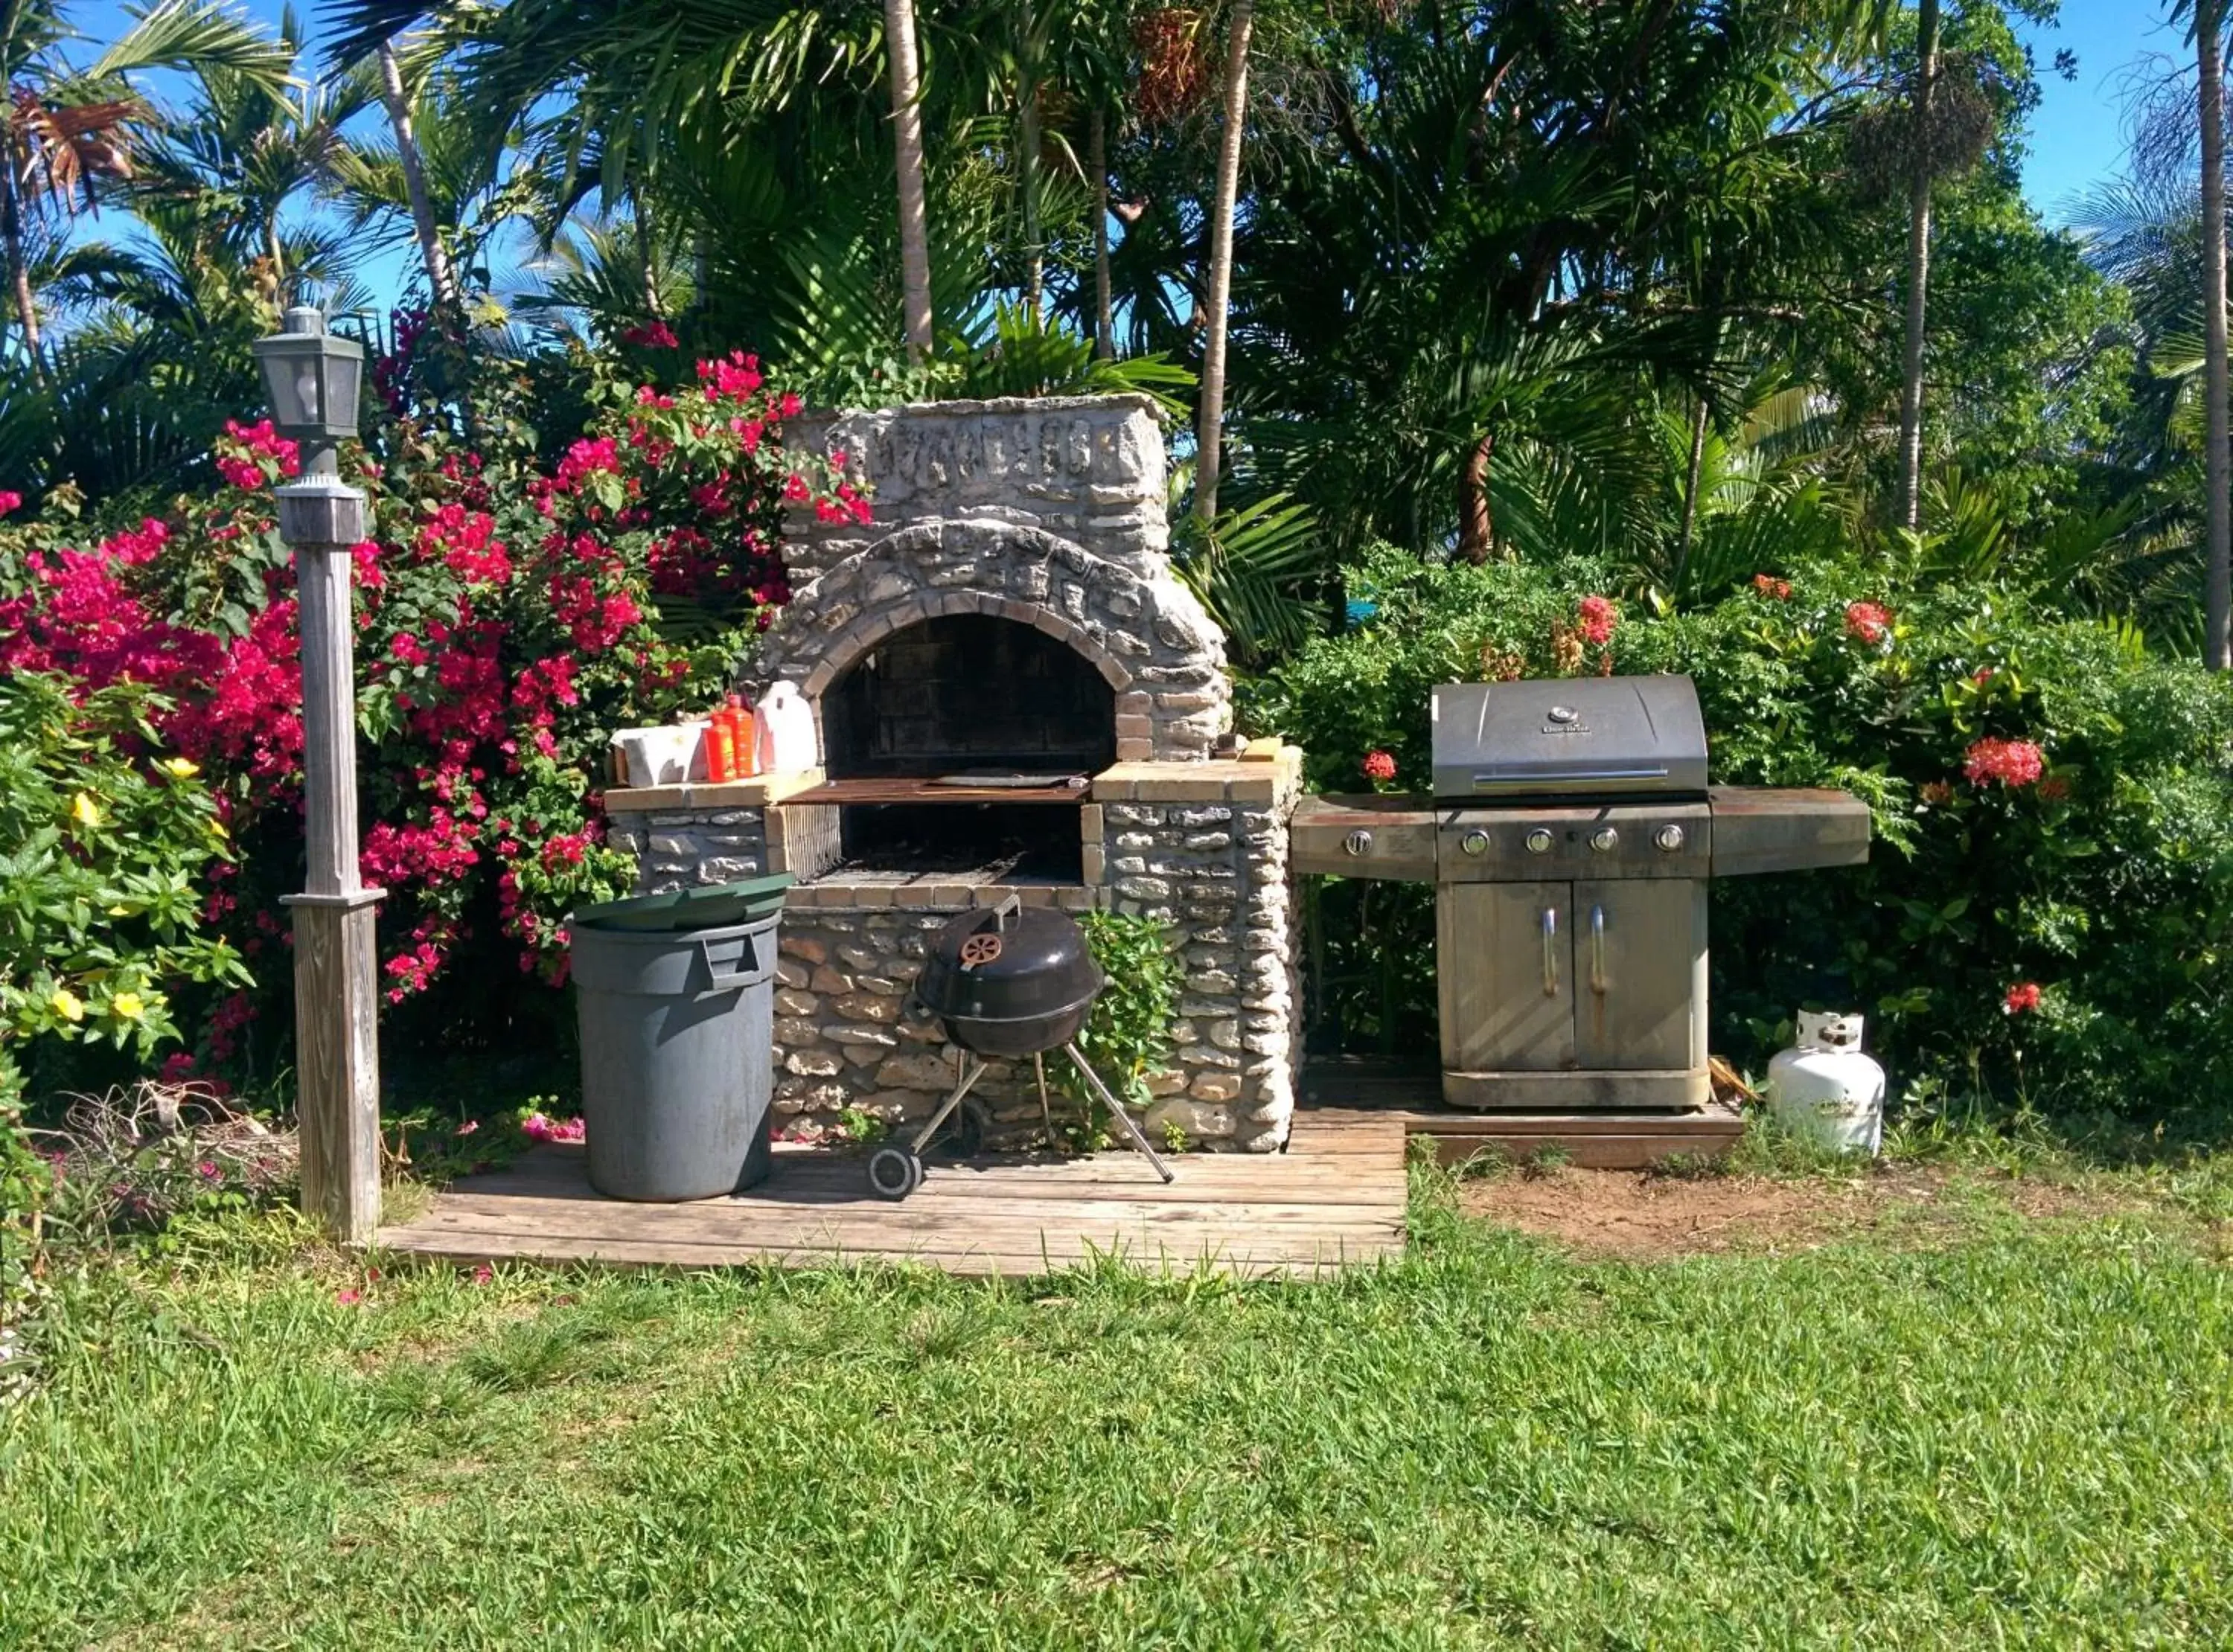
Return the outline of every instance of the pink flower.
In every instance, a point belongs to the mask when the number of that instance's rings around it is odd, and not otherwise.
[[[478,1121],[469,1119],[458,1127],[453,1135],[459,1137],[468,1136],[478,1133],[480,1127]]]
[[[198,1162],[195,1167],[197,1174],[205,1180],[215,1181],[221,1178],[221,1172],[218,1165],[212,1161],[205,1160]]]
[[[2009,986],[2005,995],[2003,1004],[2004,1013],[2013,1015],[2037,1011],[2041,1005],[2042,988],[2036,982],[2021,982]]]
[[[1875,646],[1890,635],[1892,621],[1891,612],[1881,605],[1872,602],[1857,602],[1849,604],[1846,611],[1845,628],[1850,635],[1867,645]]]
[[[0,517],[12,513],[21,507],[23,502],[21,494],[12,491],[0,490]]]
[[[580,1142],[584,1139],[585,1127],[583,1119],[553,1120],[538,1111],[531,1114],[521,1124],[522,1133],[539,1142]]]
[[[335,1300],[341,1306],[355,1306],[362,1301],[362,1292],[354,1288],[344,1287],[335,1292]]]
[[[1609,642],[1618,621],[1618,613],[1612,602],[1603,595],[1593,595],[1583,597],[1578,605],[1579,628],[1585,639],[1591,643],[1602,646]]]
[[[1793,588],[1787,580],[1774,577],[1763,573],[1755,576],[1753,583],[1756,593],[1777,601],[1788,601]]]
[[[631,327],[624,330],[622,335],[624,343],[639,348],[676,348],[680,341],[664,322],[655,320],[647,324]]]
[[[1397,771],[1396,761],[1391,753],[1384,750],[1376,749],[1366,755],[1362,763],[1363,772],[1367,778],[1376,784],[1385,784],[1395,779]]]
[[[486,1264],[479,1264],[472,1269],[471,1276],[472,1282],[476,1285],[485,1285],[491,1283],[494,1278],[492,1267]]]
[[[1970,783],[1980,785],[1991,782],[2013,790],[2038,783],[2044,771],[2044,753],[2034,741],[1987,737],[1972,743],[1965,754],[1963,771]]]

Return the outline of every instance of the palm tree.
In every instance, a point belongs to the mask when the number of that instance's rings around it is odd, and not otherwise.
[[[911,360],[919,367],[927,360],[933,347],[932,301],[919,67],[913,0],[884,0],[885,38],[897,181],[899,241],[902,276],[903,315],[907,346]]]
[[[0,77],[12,94],[10,106],[0,119],[0,228],[17,323],[35,373],[40,373],[41,328],[27,257],[27,218],[40,213],[71,214],[97,206],[101,185],[133,176],[132,144],[156,123],[152,105],[138,94],[135,77],[150,69],[225,70],[274,91],[286,84],[292,66],[293,50],[214,0],[166,0],[143,14],[87,68],[75,67],[65,48],[82,39],[56,0],[6,0],[0,3]]]
[[[2225,18],[2223,0],[2179,0],[2172,15],[2190,19],[2197,65],[2197,108],[2201,164],[2200,195],[2206,413],[2204,510],[2207,546],[2204,644],[2205,662],[2215,670],[2233,667],[2233,432],[2229,432],[2229,387],[2223,86]]]
[[[1912,96],[1911,161],[1900,425],[1899,522],[1910,530],[1917,526],[1920,501],[1922,399],[1927,292],[1930,263],[1934,169],[1927,135],[1931,128],[1939,67],[1940,0],[1921,0],[1917,23],[1917,67]]]
[[[1195,514],[1206,522],[1216,517],[1221,458],[1221,429],[1226,388],[1226,359],[1233,263],[1234,231],[1247,104],[1249,47],[1254,23],[1254,0],[1234,0],[1228,23],[1223,85],[1223,119],[1215,191],[1211,211],[1207,320],[1196,431]]]

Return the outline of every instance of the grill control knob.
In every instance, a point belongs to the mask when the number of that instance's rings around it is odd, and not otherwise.
[[[1369,829],[1358,829],[1349,833],[1344,840],[1344,849],[1349,855],[1360,857],[1365,855],[1371,850],[1373,842],[1372,834]]]
[[[1461,841],[1460,847],[1465,854],[1475,857],[1484,855],[1489,847],[1489,836],[1485,831],[1477,829],[1467,832]]]
[[[1547,854],[1553,846],[1553,835],[1547,828],[1539,827],[1529,830],[1524,840],[1526,849],[1532,854]]]
[[[1663,852],[1673,853],[1682,849],[1686,842],[1684,831],[1679,824],[1670,823],[1661,827],[1656,833],[1653,840],[1657,848]]]
[[[1610,853],[1617,848],[1618,843],[1618,835],[1617,829],[1610,825],[1600,828],[1591,835],[1589,841],[1592,850],[1600,853]]]

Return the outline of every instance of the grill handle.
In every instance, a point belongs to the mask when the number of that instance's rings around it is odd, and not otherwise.
[[[1002,900],[994,909],[997,931],[1005,932],[1010,926],[1011,920],[1019,916],[1023,903],[1019,894],[1012,893]]]
[[[1602,996],[1608,991],[1605,964],[1605,914],[1602,905],[1592,905],[1591,922],[1592,943],[1591,988],[1594,993]]]
[[[1541,914],[1543,989],[1546,997],[1556,997],[1559,992],[1559,976],[1557,955],[1557,914],[1555,907],[1546,907]]]
[[[1518,786],[1566,786],[1601,783],[1661,780],[1668,778],[1670,771],[1665,765],[1581,769],[1551,766],[1518,766],[1490,771],[1475,771],[1472,782],[1476,791]]]

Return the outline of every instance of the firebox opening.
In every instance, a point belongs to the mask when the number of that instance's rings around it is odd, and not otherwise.
[[[1093,774],[1115,762],[1115,692],[1088,660],[1058,640],[1020,622],[992,615],[966,615],[934,618],[895,632],[861,658],[822,698],[825,767],[832,778],[940,776],[956,773]]]
[[[950,877],[960,883],[1078,884],[1083,875],[1080,808],[1051,803],[912,803],[845,805],[840,814],[841,862],[826,875],[839,878],[859,872]]]

